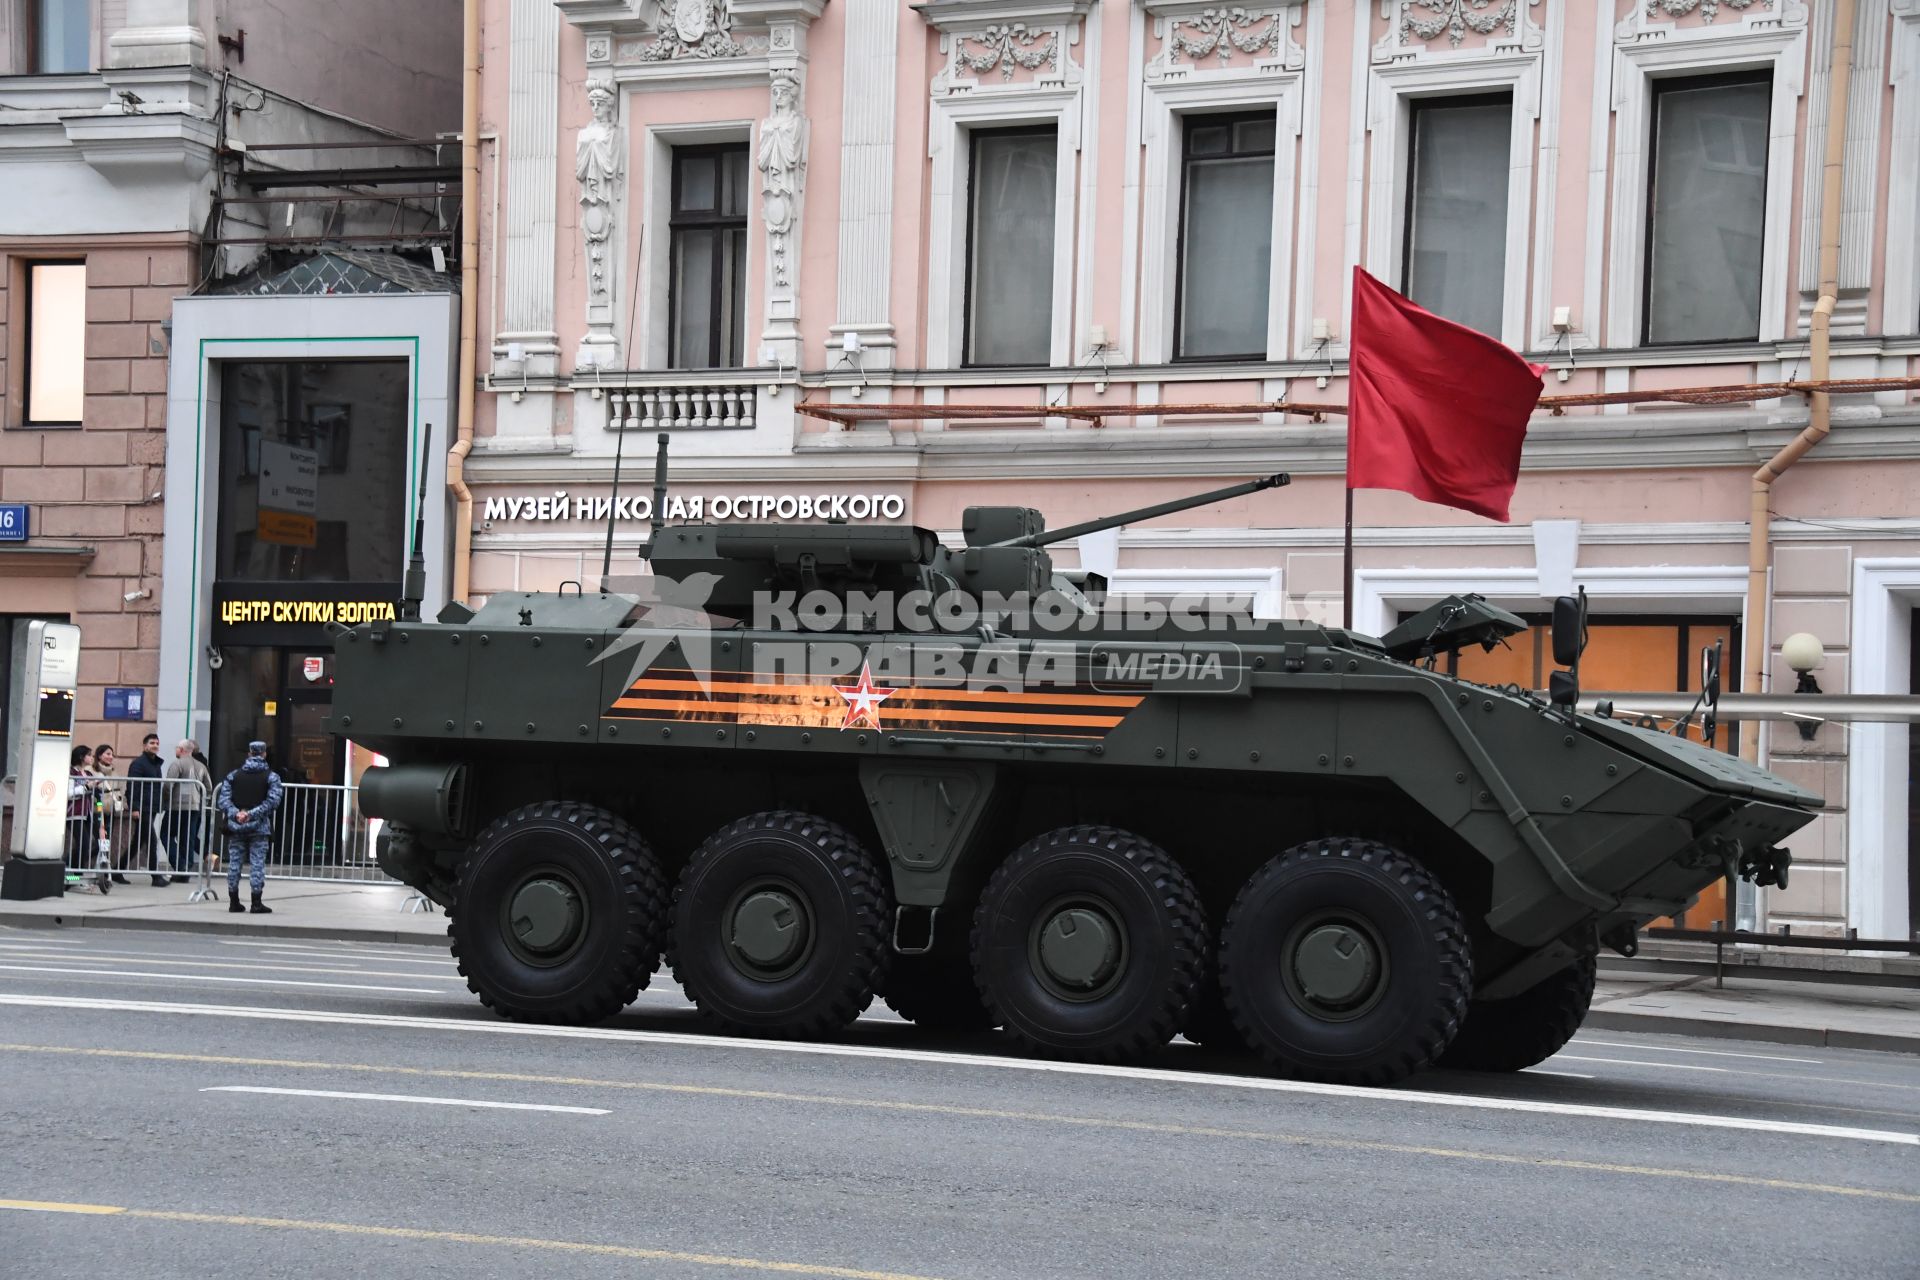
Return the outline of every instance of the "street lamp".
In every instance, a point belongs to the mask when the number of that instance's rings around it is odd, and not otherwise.
[[[1796,694],[1818,694],[1823,691],[1811,672],[1824,661],[1824,648],[1818,637],[1810,633],[1802,632],[1788,637],[1782,644],[1781,653],[1788,666],[1797,674]],[[1822,722],[1815,718],[1797,720],[1797,727],[1804,741],[1813,741]]]

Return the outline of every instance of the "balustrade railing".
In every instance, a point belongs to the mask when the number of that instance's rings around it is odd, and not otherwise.
[[[682,384],[623,389],[608,392],[610,425],[617,430],[641,431],[721,429],[752,429],[756,421],[756,386],[748,384]]]

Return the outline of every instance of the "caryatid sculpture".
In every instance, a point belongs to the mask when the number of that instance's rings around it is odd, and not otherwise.
[[[592,80],[586,88],[593,119],[581,128],[576,141],[576,170],[588,272],[589,343],[601,345],[613,342],[610,248],[615,222],[615,205],[623,174],[622,146],[618,121],[619,100],[617,88],[608,80]]]
[[[776,70],[771,85],[771,113],[762,124],[756,164],[762,175],[762,216],[767,231],[772,282],[774,289],[790,288],[788,244],[798,213],[806,165],[806,121],[799,109],[799,87],[791,71]]]

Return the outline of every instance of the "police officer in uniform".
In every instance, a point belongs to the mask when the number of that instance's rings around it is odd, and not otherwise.
[[[270,914],[271,910],[262,900],[272,819],[283,798],[282,780],[268,766],[264,741],[249,742],[246,762],[221,781],[215,801],[228,835],[228,882],[231,913],[243,912],[237,886],[242,854],[248,858],[252,896],[251,913]]]

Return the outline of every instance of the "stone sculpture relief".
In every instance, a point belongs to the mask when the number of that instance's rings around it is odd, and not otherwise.
[[[611,249],[618,195],[624,172],[618,91],[611,81],[598,79],[588,82],[587,93],[593,119],[580,130],[576,144],[576,167],[587,268],[589,333],[584,351],[595,351],[595,359],[585,363],[600,363],[616,344],[613,325]]]
[[[770,114],[762,123],[756,163],[762,175],[762,216],[767,232],[773,285],[777,288],[790,287],[789,247],[791,234],[797,216],[806,167],[806,120],[799,110],[799,87],[791,71],[779,70],[772,73]]]

